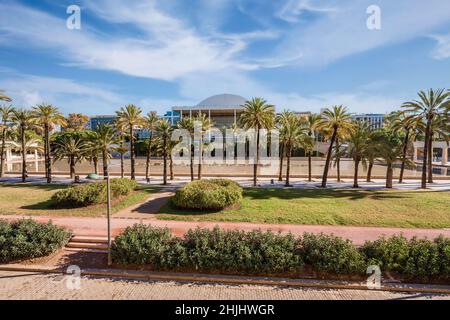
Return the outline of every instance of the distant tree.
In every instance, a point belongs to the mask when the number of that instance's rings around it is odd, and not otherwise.
[[[1,159],[0,168],[0,179],[3,175],[4,164],[5,160],[4,155],[6,147],[6,139],[9,129],[10,131],[9,123],[11,122],[13,114],[14,109],[10,106],[1,106],[0,109],[0,114],[1,122],[0,126],[1,132],[1,146],[0,155]]]
[[[69,165],[70,178],[74,178],[76,173],[75,172],[75,167],[76,163],[80,162],[85,159],[87,152],[88,152],[86,136],[80,132],[65,132],[55,137],[55,155],[54,160],[64,160],[66,157]]]
[[[108,124],[100,124],[95,131],[92,132],[91,139],[88,140],[87,146],[87,150],[95,153],[99,152],[102,156],[103,170],[103,174],[104,178],[108,177],[109,173],[108,168],[108,161],[111,157],[111,152],[113,148],[118,142],[118,138],[115,130],[112,125]]]
[[[189,133],[190,139],[189,144],[190,164],[190,173],[191,181],[195,180],[194,179],[194,152],[193,148],[194,130],[194,123],[193,119],[188,117],[184,117],[178,122],[177,126],[179,129],[183,129],[187,131]]]
[[[357,121],[355,128],[351,133],[348,141],[349,143],[347,152],[354,162],[354,177],[353,188],[358,188],[358,175],[359,165],[362,164],[365,168],[367,164],[366,160],[367,158],[367,152],[369,140],[369,130],[368,125],[364,122]]]
[[[67,131],[81,131],[85,130],[89,121],[89,117],[86,115],[79,113],[71,113],[67,116],[66,120],[66,124],[62,127]]]
[[[159,119],[155,127],[155,133],[159,140],[159,148],[161,151],[163,158],[163,184],[166,185],[167,183],[167,162],[169,154],[169,146],[172,134],[172,128],[170,122],[166,119]]]
[[[156,112],[151,112],[147,114],[147,115],[144,119],[143,123],[143,127],[148,131],[149,135],[147,144],[146,165],[146,174],[145,172],[146,180],[148,181],[150,174],[151,151],[152,149],[152,140],[155,127],[157,123],[158,119]]]

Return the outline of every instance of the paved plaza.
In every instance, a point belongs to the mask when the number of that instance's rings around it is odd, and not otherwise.
[[[298,288],[267,286],[242,285],[208,284],[186,282],[182,283],[170,281],[142,281],[122,279],[113,279],[93,277],[81,277],[78,290],[77,282],[69,276],[52,274],[41,274],[25,272],[10,272],[0,271],[0,299],[35,299],[39,300],[46,299],[80,299],[87,300],[91,299],[124,300],[162,300],[166,299],[177,300],[202,300],[211,299],[226,300],[230,299],[237,300],[257,300],[261,299],[288,300],[403,300],[449,300],[450,296],[438,294],[412,293],[404,293],[362,290],[341,290]]]

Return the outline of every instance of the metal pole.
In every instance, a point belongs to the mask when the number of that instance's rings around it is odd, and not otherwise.
[[[112,263],[111,250],[111,243],[112,245],[111,236],[111,198],[110,183],[110,179],[109,174],[106,178],[107,182],[107,227],[108,247],[108,263],[109,267]]]

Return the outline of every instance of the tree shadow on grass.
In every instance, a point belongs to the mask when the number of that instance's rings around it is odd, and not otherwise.
[[[26,188],[28,189],[39,190],[50,191],[63,189],[69,187],[69,185],[53,184],[40,184],[20,183],[10,183],[12,184],[7,183],[3,184],[4,183],[0,184],[0,192],[2,188],[11,188],[22,189]]]

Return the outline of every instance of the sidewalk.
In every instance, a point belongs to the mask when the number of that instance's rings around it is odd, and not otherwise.
[[[415,236],[422,238],[435,238],[441,234],[450,238],[450,228],[442,229],[395,228],[371,227],[335,226],[309,225],[271,224],[267,224],[236,222],[210,222],[180,221],[158,220],[150,215],[149,218],[121,218],[114,217],[112,220],[112,228],[114,236],[118,235],[127,227],[140,222],[159,227],[168,227],[176,236],[181,236],[189,230],[197,227],[213,229],[216,225],[223,229],[230,230],[240,230],[249,231],[257,229],[286,233],[290,232],[296,236],[301,236],[304,232],[333,234],[352,241],[356,245],[361,245],[367,240],[375,240],[382,235],[388,236],[402,234],[408,238]],[[95,218],[69,217],[29,216],[39,222],[46,222],[50,220],[57,225],[65,227],[72,230],[74,234],[78,235],[97,236],[106,236],[107,232],[107,222],[105,217]],[[2,219],[14,220],[24,218],[24,216],[13,215],[11,216],[1,216]]]

